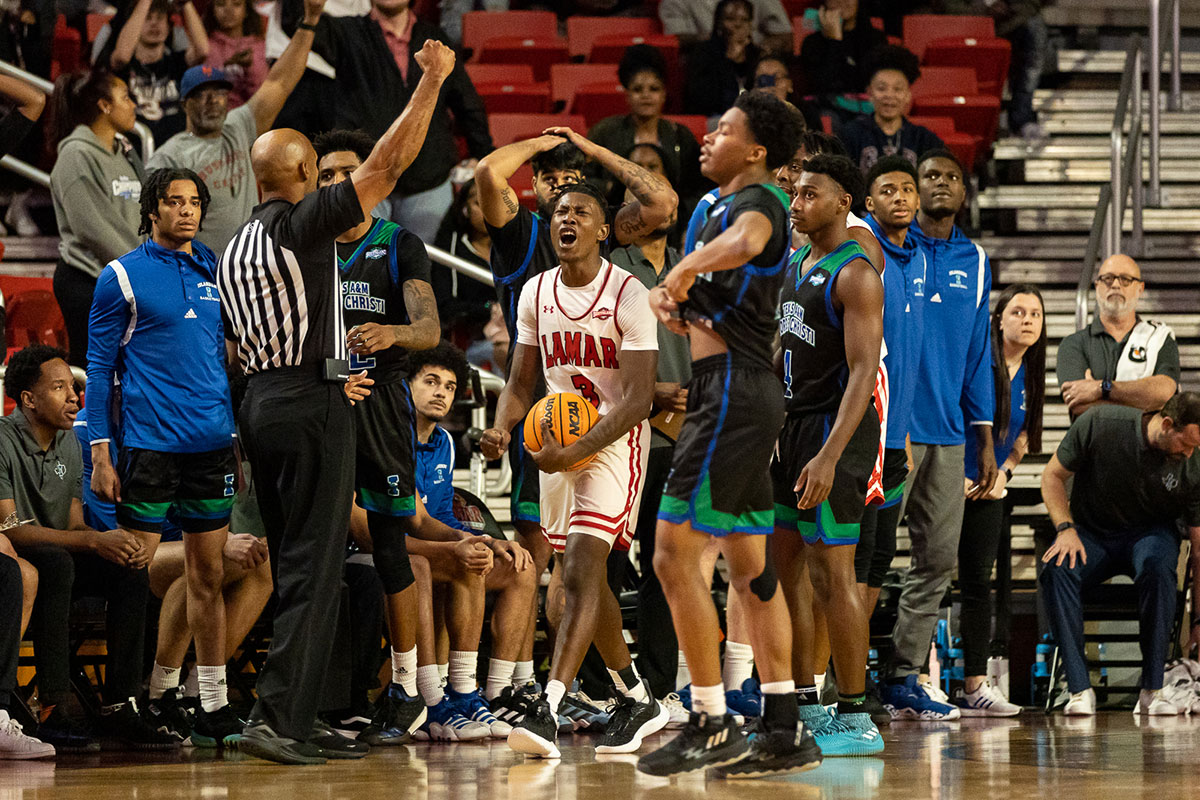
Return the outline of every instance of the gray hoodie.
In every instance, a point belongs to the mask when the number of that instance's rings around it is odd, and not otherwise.
[[[140,222],[140,160],[133,154],[133,162],[120,151],[114,153],[106,148],[88,126],[79,125],[58,145],[58,157],[51,173],[51,191],[60,237],[60,257],[68,264],[96,278],[107,263],[137,247],[142,239],[137,233]]]

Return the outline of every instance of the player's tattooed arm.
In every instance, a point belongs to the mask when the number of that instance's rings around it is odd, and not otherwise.
[[[480,160],[475,171],[476,184],[479,190],[480,203],[486,223],[500,229],[519,214],[519,206],[516,191],[508,184],[514,173],[538,153],[545,152],[563,143],[562,136],[545,135],[513,143],[497,149]]]
[[[565,137],[574,144],[588,157],[596,162],[619,180],[633,194],[634,200],[622,207],[616,216],[614,229],[617,240],[622,244],[627,244],[669,223],[675,213],[678,203],[678,196],[664,176],[655,174],[599,145],[569,128],[557,127],[547,129],[546,133]]]
[[[403,289],[406,309],[411,322],[406,325],[383,325],[375,323],[367,323],[356,326],[347,332],[347,345],[352,352],[358,355],[366,355],[395,347],[401,347],[412,351],[429,349],[436,346],[440,339],[440,324],[434,294],[428,281],[412,279],[404,282]]]

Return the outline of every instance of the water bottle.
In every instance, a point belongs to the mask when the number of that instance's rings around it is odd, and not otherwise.
[[[1036,647],[1035,656],[1035,662],[1031,668],[1031,696],[1036,704],[1044,702],[1046,694],[1049,690],[1051,678],[1050,673],[1050,665],[1055,647],[1049,634],[1045,634]]]

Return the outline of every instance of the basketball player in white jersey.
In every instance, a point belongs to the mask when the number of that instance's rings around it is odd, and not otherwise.
[[[648,414],[652,403],[657,361],[657,325],[648,303],[648,292],[637,278],[601,257],[600,246],[608,237],[607,208],[602,194],[589,184],[573,184],[559,194],[551,220],[551,239],[562,264],[528,281],[518,302],[517,337],[513,366],[498,405],[494,427],[486,431],[480,443],[487,458],[498,458],[508,447],[511,429],[522,422],[530,408],[539,369],[544,377],[548,393],[568,392],[581,395],[601,413],[593,428],[575,442],[563,448],[543,421],[543,447],[532,455],[540,470],[541,523],[563,574],[566,602],[545,692],[510,734],[507,743],[516,751],[543,758],[557,758],[557,712],[563,696],[574,679],[589,645],[594,642],[621,694],[607,729],[596,749],[598,753],[625,753],[637,751],[644,737],[665,727],[670,713],[649,694],[648,684],[638,677],[622,634],[621,609],[606,580],[606,559],[618,538],[627,542],[635,529],[649,446]],[[569,467],[595,454],[594,459],[576,471]]]

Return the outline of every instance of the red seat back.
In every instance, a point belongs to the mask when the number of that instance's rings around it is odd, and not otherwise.
[[[476,58],[480,63],[505,64],[524,64],[532,67],[535,81],[549,81],[549,69],[552,64],[567,62],[569,57],[565,41],[557,38],[519,37],[499,37],[490,39],[483,45]]]
[[[994,20],[988,16],[981,16],[926,14],[911,14],[904,17],[902,30],[904,46],[922,59],[929,43],[936,39],[946,37],[974,37],[980,39],[995,38]]]
[[[679,124],[689,129],[692,133],[698,142],[702,142],[703,138],[708,132],[707,116],[699,115],[665,115],[666,118]]]
[[[561,126],[570,127],[581,133],[586,131],[585,119],[581,116],[570,114],[505,114],[489,114],[489,126],[495,147],[500,147],[513,142],[536,137],[549,127]]]
[[[550,66],[550,86],[551,102],[556,103],[568,104],[578,88],[584,85],[605,82],[614,84],[618,82],[618,64],[566,63],[559,63]]]
[[[525,84],[534,82],[533,70],[531,66],[523,64],[486,64],[471,62],[464,65],[468,75],[474,84],[503,82],[504,83]]]
[[[955,95],[953,96],[930,96],[914,100],[913,113],[918,116],[935,116],[950,117],[954,119],[956,130],[978,137],[985,148],[990,146],[995,137],[1000,110],[1000,102],[998,98],[988,95],[977,95],[971,96]]]
[[[608,82],[584,84],[576,89],[568,109],[569,113],[582,115],[589,129],[605,117],[629,113],[628,104],[624,90],[619,84]]]
[[[554,39],[558,37],[558,24],[556,15],[552,12],[519,10],[520,11],[474,11],[463,14],[462,21],[462,44],[465,49],[474,51],[476,55],[483,44],[493,38],[514,36],[526,38],[532,37]]]
[[[661,22],[655,17],[615,17],[573,16],[567,18],[567,36],[569,52],[572,58],[580,58],[588,56],[596,39],[606,35],[653,36],[662,33]]]
[[[963,95],[980,94],[975,70],[969,67],[954,67],[939,66],[922,68],[921,75],[911,88],[913,99],[930,96]]]
[[[66,349],[68,344],[64,318],[52,292],[32,288],[7,299],[6,339],[10,352],[36,342]]]
[[[484,103],[486,111],[490,114],[499,113],[545,113],[549,111],[550,97],[550,89],[546,83],[523,83],[487,82],[474,85]]]
[[[927,48],[923,62],[927,69],[934,66],[949,67],[964,67],[973,69],[976,73],[979,93],[1000,96],[1008,74],[1011,56],[1011,44],[1006,40],[998,38],[988,39],[979,39],[972,37],[947,37],[933,40]]]

